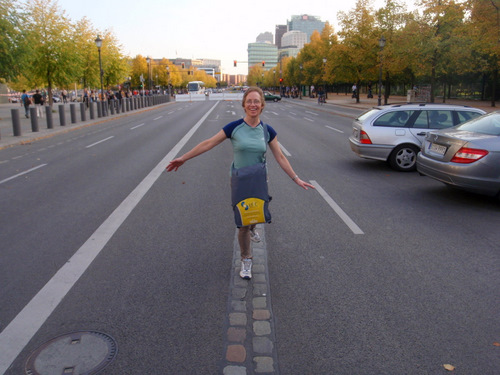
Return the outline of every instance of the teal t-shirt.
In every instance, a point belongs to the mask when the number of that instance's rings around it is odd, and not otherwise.
[[[276,136],[276,132],[273,128],[266,124],[261,123],[255,127],[252,127],[245,123],[244,119],[240,119],[227,125],[223,129],[227,138],[230,138],[233,146],[233,167],[238,169],[244,167],[264,162],[267,148],[266,142],[264,139],[264,131],[263,126],[267,126],[269,135],[268,143],[272,141]]]

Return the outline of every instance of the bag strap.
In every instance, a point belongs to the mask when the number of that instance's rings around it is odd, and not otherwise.
[[[266,146],[266,150],[267,149],[269,138],[269,136],[268,125],[264,123],[262,123],[264,134],[264,138]]]
[[[264,135],[264,139],[266,147],[266,152],[267,152],[268,143],[269,137],[268,125],[265,123],[261,122],[262,124]],[[267,162],[266,154],[264,154],[264,163],[268,163]]]

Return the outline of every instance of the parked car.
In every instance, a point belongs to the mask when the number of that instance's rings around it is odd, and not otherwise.
[[[58,103],[61,102],[61,98],[56,94],[55,93],[52,97],[52,99],[54,103]]]
[[[281,100],[281,97],[277,95],[275,95],[267,91],[264,91],[264,95],[265,101],[272,101],[277,102]]]
[[[453,187],[477,193],[500,197],[500,112],[495,112],[480,117],[450,129],[428,132],[417,159],[417,168],[419,173],[435,179]]]
[[[352,122],[352,134],[349,139],[351,149],[359,156],[363,158],[387,161],[392,168],[399,171],[412,171],[416,169],[416,159],[424,138],[428,131],[435,129],[442,129],[451,127],[480,116],[487,112],[473,107],[442,104],[398,104],[400,105],[378,106],[368,110]]]

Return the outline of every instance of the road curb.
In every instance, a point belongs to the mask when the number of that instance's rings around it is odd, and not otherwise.
[[[240,278],[239,274],[241,263],[240,251],[238,241],[238,228],[235,234],[226,319],[224,327],[225,343],[222,370],[223,375],[247,375],[257,373],[279,375],[279,368],[277,358],[274,317],[272,311],[269,276],[267,262],[267,246],[266,246],[264,225],[260,224],[256,229],[261,238],[261,242],[252,244],[253,265],[252,272],[252,279],[247,281]]]

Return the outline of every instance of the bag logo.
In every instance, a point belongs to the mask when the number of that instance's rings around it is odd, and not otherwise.
[[[264,207],[265,201],[261,199],[255,198],[247,198],[239,203],[237,206],[241,219],[242,225],[245,226],[265,222]]]

